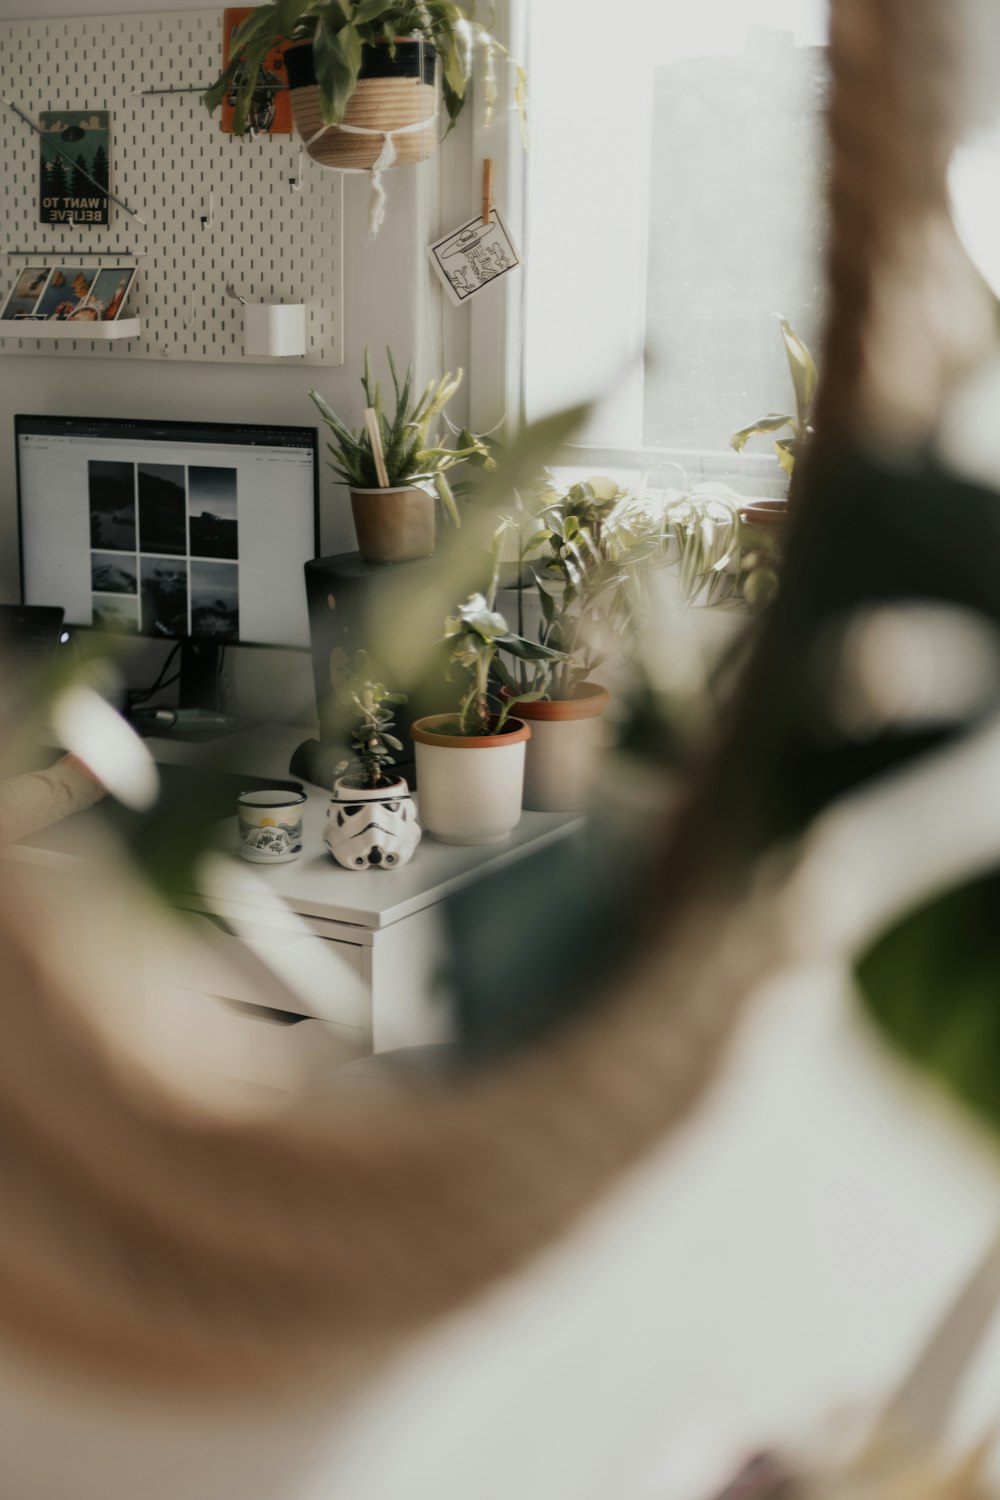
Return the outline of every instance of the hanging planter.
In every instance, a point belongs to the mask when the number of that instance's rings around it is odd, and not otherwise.
[[[323,117],[323,100],[315,72],[313,43],[307,42],[288,48],[285,55],[295,128],[309,155],[323,166],[360,172],[421,162],[435,154],[439,136],[435,80],[436,52],[424,40],[397,40],[393,49],[386,42],[364,47],[358,80],[340,123],[327,124]],[[391,142],[391,160],[381,159],[388,155]]]
[[[434,152],[439,134],[436,77],[439,59],[441,98],[451,126],[464,106],[477,48],[482,52],[487,124],[491,121],[498,97],[498,63],[509,54],[475,16],[450,0],[276,0],[254,9],[239,27],[230,50],[230,62],[203,98],[210,111],[226,99],[233,108],[232,129],[236,135],[247,133],[261,66],[278,42],[291,42],[285,53],[296,128],[310,155],[325,166],[372,173],[371,235],[376,234],[384,216],[385,195],[380,172],[391,166],[424,160]],[[526,83],[524,69],[516,68],[515,96],[524,126]]]

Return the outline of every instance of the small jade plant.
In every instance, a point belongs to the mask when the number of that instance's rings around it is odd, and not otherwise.
[[[488,446],[466,428],[458,432],[456,447],[440,441],[437,428],[447,406],[461,385],[463,372],[445,375],[440,381],[432,381],[412,405],[413,375],[412,362],[401,382],[391,349],[386,350],[394,389],[394,409],[391,419],[386,411],[381,383],[374,378],[369,354],[366,349],[362,382],[367,407],[374,411],[390,487],[434,486],[454,525],[461,525],[455,494],[446,477],[448,471],[467,462],[486,470],[496,467]],[[327,446],[333,457],[328,466],[352,489],[378,489],[379,479],[371,438],[366,427],[357,432],[342,421],[315,389],[309,394],[334,439]]]
[[[495,606],[495,580],[488,597],[480,593],[472,595],[445,624],[445,640],[450,647],[449,670],[456,668],[467,677],[467,687],[461,698],[458,711],[458,734],[462,737],[487,737],[503,734],[512,713],[520,702],[536,701],[544,697],[544,689],[525,691],[520,688],[503,661],[501,651],[520,661],[536,663],[550,668],[565,659],[562,653],[514,634]],[[507,689],[509,696],[501,697],[495,690],[495,678]],[[452,735],[455,727],[444,727],[441,732]]]
[[[792,436],[774,439],[774,449],[779,462],[790,478],[793,474],[796,460],[813,434],[811,419],[813,402],[817,385],[817,369],[809,348],[785,318],[780,318],[780,327],[792,383],[794,399],[794,413],[773,412],[736,432],[730,440],[731,446],[741,453],[752,436],[773,435],[788,427]]]
[[[408,702],[405,695],[390,692],[382,683],[366,680],[347,690],[350,705],[355,715],[351,733],[352,758],[337,765],[335,775],[338,780],[344,780],[353,789],[377,790],[395,785],[399,777],[389,768],[395,765],[394,752],[402,752],[402,742],[393,734],[394,716],[392,709]]]

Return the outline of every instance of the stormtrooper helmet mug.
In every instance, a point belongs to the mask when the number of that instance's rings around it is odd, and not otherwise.
[[[348,777],[335,782],[324,835],[326,844],[335,860],[343,867],[351,870],[380,869],[390,870],[400,868],[410,860],[421,838],[414,801],[405,780],[377,789],[354,786]]]

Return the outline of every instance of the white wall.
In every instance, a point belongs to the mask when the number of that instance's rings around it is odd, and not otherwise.
[[[429,285],[423,232],[434,237],[466,213],[470,195],[470,126],[465,119],[434,161],[388,174],[389,214],[378,241],[367,242],[367,178],[347,176],[345,198],[345,365],[339,370],[253,366],[231,369],[217,365],[73,357],[0,356],[0,538],[0,602],[18,599],[13,421],[16,412],[311,424],[315,415],[306,393],[314,382],[347,421],[361,421],[360,362],[366,344],[376,354],[388,343],[402,362],[412,353],[422,378],[428,378],[443,357],[449,367],[468,364],[468,323],[442,307],[439,292]],[[104,14],[160,13],[196,9],[222,9],[216,0],[188,0],[183,6],[163,0],[47,0],[43,14],[52,18]],[[325,470],[321,485],[321,540],[323,553],[350,550],[355,546],[346,495]],[[0,0],[0,21],[41,18],[39,0]],[[38,109],[53,107],[58,97],[58,80],[40,80]],[[456,400],[455,419],[467,420],[462,398]],[[12,120],[6,128],[25,128]]]

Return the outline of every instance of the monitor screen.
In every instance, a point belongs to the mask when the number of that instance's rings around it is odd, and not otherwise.
[[[66,623],[156,638],[308,649],[310,641],[303,565],[318,552],[317,434],[313,428],[21,416],[15,418],[23,603],[63,607]]]

